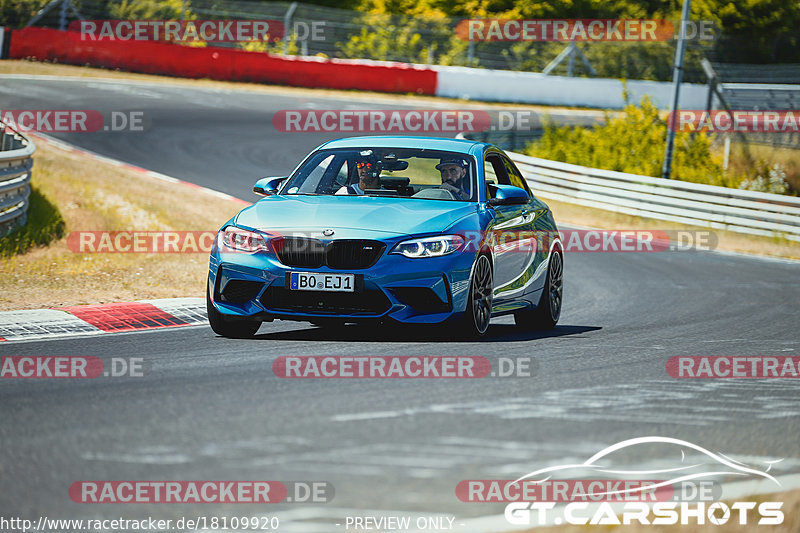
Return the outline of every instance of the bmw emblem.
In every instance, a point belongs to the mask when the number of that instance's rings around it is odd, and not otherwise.
[[[329,236],[327,237],[334,235],[334,230],[330,229],[326,229],[321,233],[325,236]]]

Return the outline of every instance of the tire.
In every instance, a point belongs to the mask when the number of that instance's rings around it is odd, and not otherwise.
[[[481,338],[488,329],[491,318],[493,291],[493,275],[491,263],[488,256],[481,254],[476,260],[470,281],[467,305],[459,329],[456,334],[468,338]]]
[[[516,325],[527,330],[546,330],[554,328],[560,317],[563,300],[563,254],[560,249],[554,249],[550,258],[544,287],[536,309],[518,312],[514,315]]]
[[[241,339],[253,337],[260,327],[262,322],[258,320],[227,320],[214,306],[209,296],[207,288],[206,304],[207,306],[207,313],[209,324],[214,332],[219,335],[224,337]]]

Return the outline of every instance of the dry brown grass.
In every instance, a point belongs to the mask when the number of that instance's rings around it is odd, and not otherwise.
[[[752,179],[759,175],[766,176],[769,170],[776,164],[780,166],[786,174],[785,180],[795,194],[800,193],[800,149],[750,144],[745,151],[740,142],[734,141],[731,147],[730,162],[728,172],[734,175],[743,175]],[[721,152],[722,148],[717,149]]]
[[[584,226],[603,229],[619,230],[688,230],[713,231],[718,240],[717,249],[735,252],[793,259],[800,259],[800,242],[776,238],[753,236],[728,231],[712,230],[708,228],[696,228],[676,223],[644,218],[579,206],[558,201],[544,199],[553,211],[556,221],[561,224]]]
[[[82,154],[67,151],[37,139],[33,182],[47,198],[58,206],[67,225],[67,232],[85,230],[132,230],[145,231],[168,230],[216,230],[243,206],[239,203],[210,196],[185,185],[168,183],[135,171],[92,159]],[[208,260],[208,253],[164,254],[109,253],[101,254],[74,254],[67,247],[65,238],[50,245],[0,262],[0,310],[23,309],[172,297],[203,296]]]
[[[796,490],[776,494],[737,498],[737,501],[760,502],[771,501],[784,503],[781,509],[784,515],[784,523],[779,525],[761,526],[753,524],[753,518],[757,516],[752,510],[748,517],[748,525],[738,525],[738,513],[732,510],[730,522],[722,525],[705,524],[701,525],[684,525],[662,526],[632,524],[615,526],[609,525],[564,526],[542,527],[528,530],[524,533],[583,533],[590,530],[594,531],[598,530],[607,533],[674,533],[690,531],[694,533],[747,533],[753,531],[767,531],[771,533],[795,533],[800,532],[800,491]]]

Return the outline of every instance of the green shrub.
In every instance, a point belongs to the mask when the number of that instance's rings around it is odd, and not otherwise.
[[[430,45],[426,45],[420,33],[412,26],[386,25],[371,23],[366,23],[359,34],[353,35],[346,42],[337,44],[342,57],[349,58],[363,58],[368,57],[372,59],[383,60],[412,61],[418,63],[426,63]],[[365,20],[372,17],[366,16]]]
[[[47,0],[0,0],[0,26],[10,29],[22,28],[43,7],[47,4]]]
[[[181,19],[182,12],[184,4],[183,0],[123,0],[118,3],[113,3],[109,5],[109,12],[110,18],[124,20],[130,19],[135,20],[158,20],[162,19],[177,20]],[[186,19],[193,19],[196,17],[189,12],[190,4],[186,2],[187,13],[183,14]]]
[[[618,115],[607,115],[605,124],[589,128],[568,126],[558,127],[548,122],[543,137],[527,146],[525,152],[533,156],[590,167],[656,177],[661,177],[667,130],[667,122],[648,98],[643,98],[639,105],[630,104]],[[686,181],[726,186],[737,186],[740,180],[724,174],[720,163],[711,151],[711,136],[705,133],[691,133],[676,132],[672,168],[672,178]]]

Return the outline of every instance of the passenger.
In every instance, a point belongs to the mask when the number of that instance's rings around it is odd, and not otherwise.
[[[335,194],[338,195],[364,195],[366,190],[373,189],[381,189],[380,176],[381,171],[379,163],[373,157],[363,156],[356,164],[359,179],[358,183],[341,187]]]

